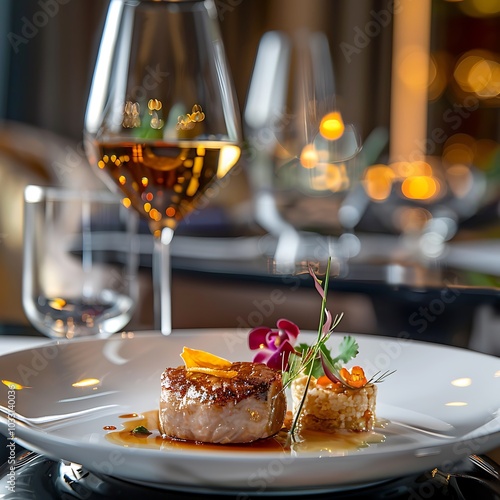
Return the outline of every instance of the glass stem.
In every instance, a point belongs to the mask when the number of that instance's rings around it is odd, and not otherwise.
[[[154,316],[155,328],[160,330],[163,335],[169,335],[172,331],[171,296],[171,276],[170,245],[175,232],[170,228],[163,228],[160,237],[154,238],[153,267]]]

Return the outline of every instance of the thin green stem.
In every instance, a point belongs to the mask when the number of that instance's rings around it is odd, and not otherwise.
[[[323,329],[326,313],[327,292],[328,292],[331,259],[330,256],[327,263],[326,274],[323,289],[323,295],[320,314],[320,318],[316,343],[312,348],[313,354],[309,368],[307,380],[305,386],[303,395],[291,426],[289,437],[295,440],[295,433],[298,423],[305,401],[311,380],[314,366],[314,359],[320,346],[323,333]]]

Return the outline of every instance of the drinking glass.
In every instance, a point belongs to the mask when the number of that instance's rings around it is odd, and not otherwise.
[[[107,15],[89,97],[85,121],[86,146],[91,163],[110,187],[122,194],[124,205],[132,207],[147,220],[154,239],[153,275],[156,323],[164,335],[171,332],[170,270],[169,245],[178,223],[199,204],[212,184],[227,174],[239,158],[240,128],[237,105],[219,31],[216,8],[212,0],[111,0]]]
[[[274,263],[284,271],[292,270],[296,262],[309,257],[327,257],[301,255],[301,248],[304,244],[302,231],[341,237],[343,229],[338,216],[343,201],[359,179],[362,171],[356,159],[361,149],[361,140],[355,124],[346,123],[336,92],[334,70],[328,41],[324,33],[302,30],[290,36],[282,32],[274,31],[265,33],[261,40],[254,67],[244,115],[246,136],[254,154],[249,176],[253,183],[257,221],[278,239]],[[324,248],[325,253],[333,252],[332,248]]]
[[[136,214],[124,208],[117,197],[108,191],[79,191],[62,188],[49,188],[31,185],[25,188],[24,254],[22,299],[25,313],[34,327],[47,336],[54,338],[70,338],[88,336],[106,337],[121,330],[130,321],[137,300],[137,269],[138,265],[137,236],[138,218]]]

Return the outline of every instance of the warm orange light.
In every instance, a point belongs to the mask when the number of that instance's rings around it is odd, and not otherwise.
[[[146,213],[149,213],[151,209],[151,204],[148,202],[144,204],[143,208]]]
[[[78,388],[85,387],[91,387],[99,385],[101,383],[99,379],[93,378],[86,378],[88,379],[83,379],[76,382],[72,384],[72,387]]]
[[[153,220],[158,222],[159,221],[162,219],[162,215],[161,214],[157,209],[153,208],[149,211],[149,217]]]
[[[429,67],[428,99],[431,101],[437,100],[443,93],[447,87],[448,57],[446,53],[436,53],[431,56]]]
[[[487,88],[492,76],[492,62],[483,59],[474,64],[470,70],[467,76],[467,82],[472,91],[478,94],[484,92]]]
[[[32,388],[31,387],[22,385],[18,383],[11,381],[3,379],[2,378],[1,382],[10,389],[13,390],[20,390],[28,388]]]
[[[398,75],[401,81],[410,89],[427,89],[429,81],[428,78],[430,54],[421,47],[417,46],[408,46],[404,56],[401,60],[398,68]]]
[[[144,187],[147,187],[149,183],[149,179],[146,177],[142,177],[141,182]]]
[[[500,11],[500,2],[497,0],[470,0],[468,1],[462,1],[459,5],[461,9],[466,15],[474,17],[487,17],[497,15]]]
[[[462,90],[466,92],[474,93],[479,97],[483,99],[495,98],[500,92],[500,66],[498,58],[495,54],[485,51],[470,51],[462,56],[456,65],[453,75],[456,81]]]
[[[333,192],[337,192],[341,190],[343,181],[343,175],[340,167],[334,164],[328,164],[327,166],[325,182],[326,184],[326,188]]]
[[[217,171],[217,177],[220,178],[224,177],[232,168],[236,164],[240,157],[241,151],[239,147],[234,145],[226,145],[221,148],[220,153]]]
[[[391,192],[393,182],[395,178],[395,174],[392,168],[382,164],[377,164],[368,168],[364,176],[363,186],[368,196],[375,201],[382,201],[387,199]]]
[[[169,217],[174,217],[176,213],[176,211],[174,207],[168,207],[166,210],[166,215]]]
[[[67,303],[66,300],[65,300],[61,298],[55,298],[49,301],[49,306],[54,309],[57,310],[61,310],[65,307]]]
[[[317,165],[318,161],[318,154],[316,150],[312,144],[307,144],[302,150],[300,156],[300,162],[303,167],[309,169],[313,168]]]
[[[154,197],[153,193],[149,192],[145,194],[147,195],[145,196],[147,201],[152,201]]]
[[[436,180],[432,177],[424,175],[419,175],[406,178],[403,182],[401,188],[403,194],[409,199],[422,200],[426,200],[430,199],[436,195],[439,189],[439,186]]]
[[[122,201],[123,206],[126,206],[124,207],[129,208],[131,205],[131,200],[128,198],[123,198]]]
[[[461,143],[456,143],[449,146],[445,147],[442,157],[444,163],[452,165],[457,163],[468,164],[472,164],[474,155],[471,147],[465,144]]]
[[[433,172],[432,168],[430,164],[424,161],[416,161],[414,162],[396,162],[390,165],[397,176],[402,179],[415,176],[432,176]]]
[[[413,170],[413,175],[420,176],[429,176],[429,177],[433,175],[433,171],[431,165],[428,163],[424,161],[414,161],[416,162],[412,162]]]
[[[331,112],[324,116],[321,121],[319,129],[320,133],[325,139],[330,140],[336,140],[340,138],[344,133],[345,127],[341,114],[338,112]]]
[[[413,174],[413,170],[412,163],[410,162],[403,161],[399,162],[395,162],[390,165],[394,172],[396,177],[400,178],[404,178],[408,177]]]

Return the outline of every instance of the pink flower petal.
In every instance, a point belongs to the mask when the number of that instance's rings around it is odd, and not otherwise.
[[[294,348],[289,341],[285,341],[276,352],[271,355],[267,361],[267,365],[271,368],[279,370],[284,370],[286,371],[288,363],[288,359],[291,352],[294,352]]]
[[[310,266],[309,267],[309,272],[310,274],[313,278],[316,289],[320,295],[323,299],[325,298],[324,291],[322,287],[321,283]]]
[[[267,362],[269,358],[273,353],[270,351],[266,349],[260,349],[255,355],[253,359],[253,362],[258,363],[267,363]]]
[[[274,351],[278,349],[280,344],[281,344],[281,339],[279,333],[279,331],[275,330],[269,330],[268,334],[266,336],[265,344],[267,348],[272,350]],[[277,339],[278,340],[277,345],[276,344]]]
[[[324,353],[320,353],[320,356],[322,364],[323,369],[326,376],[333,382],[338,383],[338,382],[343,383],[343,381],[338,378],[332,370],[331,364],[329,362],[323,354]]]
[[[327,334],[330,330],[332,323],[332,316],[329,310],[325,309],[326,318],[323,327],[322,332],[325,334]]]
[[[287,333],[289,337],[293,340],[295,340],[298,336],[300,332],[300,330],[298,326],[294,323],[286,319],[282,318],[277,321],[277,325],[278,329],[282,330]]]
[[[249,332],[248,340],[249,346],[251,350],[259,349],[261,345],[267,345],[267,338],[268,334],[273,330],[267,327],[256,327]]]

